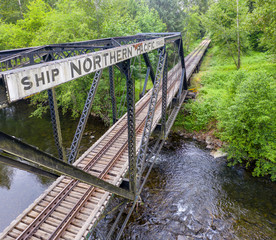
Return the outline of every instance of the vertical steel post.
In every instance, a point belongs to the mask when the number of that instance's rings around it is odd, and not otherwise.
[[[109,68],[109,73],[110,89],[110,94],[112,105],[113,122],[113,124],[115,124],[117,120],[117,111],[116,100],[115,93],[114,76],[114,68],[115,67],[111,66]]]
[[[162,92],[162,109],[161,126],[162,124],[161,130],[162,138],[164,138],[166,133],[166,117],[167,99],[167,88],[168,70],[168,58],[166,58],[164,66],[163,75]],[[164,51],[166,50],[164,46]]]
[[[181,79],[178,95],[178,98],[179,100],[183,89],[186,90],[188,89],[188,85],[187,80],[186,73],[185,60],[184,55],[183,44],[182,37],[177,41],[179,48],[179,58],[180,56],[182,70]]]
[[[136,139],[135,118],[135,87],[134,80],[131,79],[130,74],[130,60],[125,60],[127,61],[122,62],[122,68],[124,73],[126,77],[127,99],[127,107],[128,129],[128,150],[129,172],[129,177],[130,191],[136,195],[136,175],[137,171],[136,166]]]
[[[51,118],[54,136],[55,142],[55,144],[58,150],[59,158],[65,161],[66,161],[66,157],[65,150],[62,143],[62,138],[60,122],[57,103],[56,97],[55,90],[54,88],[48,90],[48,97],[50,109]]]

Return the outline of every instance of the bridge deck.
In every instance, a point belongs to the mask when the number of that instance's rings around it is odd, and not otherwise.
[[[85,237],[106,206],[111,195],[110,193],[64,176],[61,176],[33,203],[7,227],[0,236],[0,239],[24,239],[22,233],[26,233],[29,225],[32,225],[35,219],[47,215],[46,221],[42,223],[34,233],[30,239],[49,239],[55,231],[59,234],[57,239],[80,239]],[[90,174],[97,176],[117,186],[119,186],[128,168],[127,133],[127,116],[125,115],[115,124],[94,144],[73,164],[82,169],[87,169]],[[141,140],[148,109],[148,105],[151,95],[151,90],[136,104],[136,144],[138,152]],[[169,105],[175,95],[178,91],[181,74],[181,65],[178,63],[168,74],[168,95],[167,104]],[[189,79],[202,57],[210,41],[205,40],[196,51],[192,53],[185,58],[186,64],[187,78]],[[157,125],[161,117],[161,93],[162,89],[160,88],[152,129]],[[57,206],[53,210],[49,208],[51,202],[55,201]],[[79,208],[75,207],[78,204]]]

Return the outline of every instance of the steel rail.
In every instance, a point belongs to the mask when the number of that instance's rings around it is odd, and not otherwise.
[[[83,197],[79,200],[68,214],[61,224],[57,227],[56,231],[53,233],[49,239],[51,240],[55,239],[59,239],[67,228],[69,224],[70,225],[71,221],[80,210],[82,207],[87,201],[91,194],[95,191],[95,187],[91,186],[86,192]],[[102,172],[99,177],[102,178],[108,173],[108,171],[113,165],[120,157],[127,148],[128,146],[128,141],[126,140],[125,142],[117,153],[111,161],[110,164],[112,164],[112,166],[107,165],[106,170],[107,168],[106,173],[104,173],[102,177]],[[142,130],[146,120],[146,118],[144,118],[136,128],[136,132]],[[173,81],[169,88],[168,87],[167,93],[171,90],[174,84],[176,84],[176,81],[177,80]],[[162,99],[160,97],[158,101],[156,104],[158,107],[161,103]],[[147,104],[146,103],[151,99],[149,98],[145,103],[144,105],[147,106]],[[171,74],[171,80],[173,76]]]
[[[206,41],[202,44],[191,53],[187,56],[188,58],[188,60],[185,59],[186,65],[186,69],[188,69],[188,68],[193,62],[196,58],[201,52],[201,50],[205,48],[205,46],[209,44],[209,41],[208,40],[204,40]],[[190,77],[194,71],[195,69],[198,65],[199,64],[195,64],[195,65],[190,72],[190,76],[188,77],[187,75],[187,78],[191,78]],[[203,53],[202,54],[203,56]],[[190,79],[189,80],[190,82]]]
[[[59,239],[67,228],[71,223],[71,221],[78,213],[82,207],[86,202],[90,196],[95,190],[95,187],[91,186],[89,188],[83,196],[76,204],[67,216],[52,235],[49,239],[53,240],[54,239]],[[106,167],[99,177],[105,176],[108,172],[108,171],[127,148],[127,141],[125,141],[125,142],[121,148],[117,153],[112,160],[111,164]],[[139,131],[143,126],[145,124],[146,118],[144,118],[136,129],[136,131]],[[172,87],[176,84],[177,80],[174,80],[170,85],[168,89],[167,90],[167,94],[171,91]],[[173,76],[176,72],[180,72],[180,69],[176,69],[169,77],[169,81],[170,83]],[[162,98],[159,98],[156,105],[159,106],[161,103]],[[198,52],[195,56],[195,58],[200,51],[200,48]],[[146,101],[144,105],[149,101],[149,98],[148,101]],[[177,63],[176,66],[178,65]]]
[[[65,198],[73,189],[80,181],[78,180],[72,179],[62,191],[50,202],[48,206],[43,209],[43,210],[36,218],[21,234],[17,239],[27,239],[34,234],[34,233],[37,229],[45,220]],[[118,131],[101,150],[82,170],[88,172],[95,164],[104,154],[109,148],[118,138],[127,128],[127,122],[122,128],[118,130]],[[139,113],[146,107],[145,103],[138,111],[139,111]]]
[[[73,189],[79,182],[79,180],[74,180],[73,178],[67,185],[52,201],[38,216],[22,233],[17,239],[26,239],[34,233],[37,229],[45,220],[55,209],[59,204]],[[101,150],[82,170],[87,171],[89,171],[95,164],[104,154],[109,148],[118,138],[127,128],[127,122],[111,139]],[[148,99],[137,111],[137,115],[139,115],[147,105],[150,99]],[[36,224],[37,221],[39,221],[39,224]],[[34,228],[31,230],[27,230],[31,228]]]
[[[22,233],[17,239],[26,239],[34,234],[34,233],[39,227],[46,219],[55,209],[61,202],[73,189],[80,181],[78,180],[71,180],[67,185],[51,202],[28,227]],[[89,171],[95,164],[103,155],[109,148],[127,128],[127,124],[125,124],[112,138],[90,162],[82,169],[85,171]],[[103,178],[107,174],[109,169],[110,169],[125,150],[127,146],[127,142],[123,145],[120,150],[113,159],[106,167],[101,174]],[[138,116],[142,111],[148,104],[146,104],[150,101],[149,97],[137,111]],[[170,83],[172,78],[174,74],[180,70],[178,69],[174,69],[179,63],[173,68],[174,72],[167,77]],[[87,191],[87,195],[83,196],[83,197],[80,201],[86,197],[84,196],[89,196],[94,192],[90,192],[95,188],[91,186]],[[167,92],[169,92],[173,86],[173,85],[177,83],[175,79],[170,85]],[[139,130],[144,125],[145,119],[138,126]],[[158,107],[161,103],[161,97],[157,102]],[[72,215],[68,213],[67,217],[68,215],[72,220]],[[64,222],[70,223],[67,218]],[[75,211],[76,214],[79,211]],[[85,202],[84,200],[82,206]],[[75,210],[76,205],[73,210]],[[56,234],[52,234],[53,236]]]
[[[67,196],[80,181],[78,180],[71,180],[67,185],[52,201],[38,216],[24,231],[17,239],[26,239],[33,234],[46,219],[55,209],[62,201]],[[103,155],[109,148],[127,128],[127,124],[125,124],[112,138],[101,150],[83,169],[85,171],[89,171],[95,164]],[[149,97],[137,111],[137,115],[139,115],[149,103],[150,99]],[[39,224],[36,224],[37,221],[39,221]],[[172,75],[169,76],[172,77]]]
[[[173,110],[177,113],[172,116],[171,118],[171,115],[167,121],[168,123],[168,129],[165,135],[165,138],[161,139],[161,136],[159,137],[154,146],[154,150],[150,153],[148,159],[152,159],[151,158],[153,155],[155,150],[157,149],[156,155],[157,153],[158,155],[162,147],[165,142],[167,136],[168,136],[170,129],[172,126],[177,114],[180,109],[181,105],[183,102],[187,93],[187,91],[185,91],[181,97],[181,101],[177,104],[179,105]],[[155,157],[147,172],[143,182],[140,187],[138,191],[138,193],[134,200],[130,209],[124,221],[122,226],[119,231],[118,235],[116,236],[116,240],[118,240],[120,239],[124,229],[136,205],[137,200],[138,202],[138,197],[140,194],[152,169],[157,157]],[[197,57],[197,56],[200,51],[200,49],[197,54],[195,54],[193,58]],[[206,42],[205,46],[207,45],[208,48],[209,41]],[[192,74],[191,75],[187,77],[190,78]],[[119,221],[117,218],[115,221]],[[91,239],[91,236],[89,236],[89,239]],[[110,240],[110,238],[106,239],[109,240]],[[207,49],[206,47],[205,51]],[[202,55],[201,58],[203,55],[202,53]],[[161,144],[160,142],[161,140]]]
[[[205,40],[201,42],[199,46],[198,46],[188,55],[187,56],[185,59],[185,62],[189,60],[194,54],[197,50],[198,52],[198,49],[202,47],[205,43],[206,40]]]
[[[206,40],[204,44],[201,46],[200,47],[193,56],[192,61],[190,61],[188,66],[189,66],[196,60],[199,55],[201,59],[203,55],[207,48],[204,47],[208,46],[209,42],[209,40]],[[196,68],[197,68],[200,63],[200,60],[198,63],[194,64],[194,65],[190,71],[189,72],[189,76],[190,74],[189,78],[194,72]],[[204,50],[204,52],[201,51]]]

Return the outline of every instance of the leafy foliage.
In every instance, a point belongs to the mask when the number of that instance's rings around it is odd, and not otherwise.
[[[240,53],[239,48],[245,49],[247,46],[247,34],[245,30],[248,8],[245,0],[234,1],[230,0],[220,0],[212,4],[206,14],[203,18],[203,22],[206,29],[210,35],[215,44],[221,46],[224,50],[225,54],[229,54],[232,58],[238,70],[240,67]]]
[[[254,9],[251,15],[250,14],[249,25],[249,31],[250,29],[252,36],[257,35],[258,39],[257,43],[260,43],[261,46],[265,47],[275,54],[276,52],[276,48],[275,44],[276,40],[276,16],[275,12],[276,6],[276,2],[273,0],[257,0],[252,3]]]
[[[89,28],[88,23],[94,20],[90,15],[87,15],[85,11],[79,5],[77,1],[61,1],[57,4],[56,9],[52,9],[43,19],[43,25],[36,31],[36,36],[32,38],[31,45],[40,45],[58,43],[71,42],[94,38],[96,35],[93,30]]]
[[[172,32],[180,32],[182,31],[184,27],[184,23],[183,21],[184,17],[184,13],[181,9],[181,1],[177,0],[169,0],[171,1],[163,0],[149,0],[149,3],[150,7],[156,9],[164,23],[165,23],[167,27],[167,31]]]
[[[230,93],[233,97],[233,101],[225,101],[223,107],[218,115],[219,123],[219,127],[221,130],[221,139],[228,142],[227,151],[229,154],[229,158],[233,159],[232,164],[241,163],[245,162],[247,167],[253,162],[255,166],[253,174],[257,176],[271,174],[272,180],[276,180],[276,101],[276,81],[271,75],[264,71],[258,71],[246,76],[242,73],[237,75],[241,82],[236,87],[231,89]]]
[[[186,46],[186,50],[188,53],[192,43],[201,37],[201,29],[202,31],[201,23],[201,19],[199,14],[198,7],[194,6],[193,5],[190,9],[188,6],[184,12],[185,14],[183,34],[184,44],[185,48]]]
[[[6,22],[11,23],[15,23],[16,21],[17,20],[23,17],[22,14],[23,8],[22,10],[22,4],[23,5],[25,9],[25,2],[28,2],[24,0],[21,0],[21,4],[22,2],[21,8],[18,1],[19,0],[1,0],[0,5],[0,17]]]
[[[166,28],[166,27],[165,23],[162,22],[157,11],[154,9],[150,9],[148,5],[143,1],[141,1],[136,7],[136,14],[135,18],[139,28],[141,32],[164,32]]]
[[[218,131],[217,135],[226,143],[225,148],[228,154],[231,166],[240,163],[253,169],[253,176],[259,176],[270,175],[272,180],[276,180],[276,80],[276,72],[275,63],[268,60],[272,57],[264,53],[252,52],[242,59],[244,63],[241,70],[237,71],[232,66],[230,57],[226,58],[220,53],[219,48],[212,48],[209,54],[214,55],[208,67],[208,71],[203,74],[201,83],[202,87],[196,101],[185,104],[184,119],[178,120],[178,124],[184,126],[187,131],[200,131],[209,130],[210,123],[216,123]]]

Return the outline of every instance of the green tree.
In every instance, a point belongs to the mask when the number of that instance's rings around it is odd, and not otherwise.
[[[198,12],[198,7],[192,6],[193,7],[188,7],[184,9],[185,14],[183,34],[183,41],[187,52],[189,52],[190,45],[191,43],[199,38],[200,38],[201,34],[202,27],[201,26],[201,20],[200,16]]]
[[[30,45],[28,40],[26,31],[19,26],[15,24],[11,23],[7,23],[3,22],[0,18],[0,33],[1,31],[0,38],[0,50],[12,49],[17,48],[19,48]]]
[[[60,1],[56,4],[56,8],[50,11],[44,15],[43,24],[38,29],[32,39],[32,45],[41,45],[58,43],[71,42],[86,40],[95,38],[97,34],[93,30],[89,28],[89,22],[94,22],[93,13],[91,11],[89,16],[77,1]]]
[[[24,37],[25,37],[27,42],[28,42],[27,46],[32,46],[31,42],[35,39],[38,31],[44,26],[45,26],[45,20],[47,16],[52,10],[52,8],[46,3],[42,0],[35,0],[30,2],[27,6],[27,10],[28,9],[24,14],[24,18],[19,20],[18,20],[16,25],[21,28],[25,32]]]
[[[42,0],[36,0],[29,2],[25,9],[27,9],[25,13],[23,13],[23,19],[17,20],[16,24],[12,23],[7,23],[2,20],[0,21],[1,37],[0,35],[1,42],[0,49],[7,49],[25,47],[32,46],[32,43],[31,43],[36,36],[37,31],[45,24],[45,19],[47,14],[51,11],[51,7]]]
[[[144,0],[137,2],[135,9],[136,9],[135,14],[132,14],[138,27],[141,33],[149,32],[164,32],[166,28],[166,26],[162,21],[159,16],[158,12],[154,9],[150,9]]]
[[[254,33],[255,32],[257,31],[259,39],[258,40],[260,41],[261,45],[265,47],[275,54],[276,52],[276,16],[275,12],[276,6],[276,1],[272,0],[255,0],[253,4],[252,3],[254,9],[252,12],[251,17],[249,23],[249,27],[250,31]]]
[[[9,23],[16,23],[16,21],[23,18],[23,13],[26,9],[26,6],[28,2],[28,0],[1,0],[0,3],[0,18],[6,22]]]
[[[184,14],[182,8],[182,4],[180,0],[169,0],[171,1],[163,0],[148,0],[149,2],[149,6],[152,8],[156,9],[163,22],[166,24],[168,33],[169,32],[182,32],[182,31],[184,27]]]
[[[223,49],[225,53],[231,56],[238,70],[240,67],[240,63],[241,49],[245,49],[247,45],[247,34],[245,30],[246,28],[247,19],[248,7],[245,0],[238,0],[234,1],[230,0],[220,0],[213,3],[210,7],[203,19],[204,25],[211,37],[215,44],[219,45]]]
[[[198,8],[198,12],[201,14],[205,14],[209,7],[211,1],[212,3],[212,0],[182,0],[184,7],[188,5],[192,7],[196,7]]]

